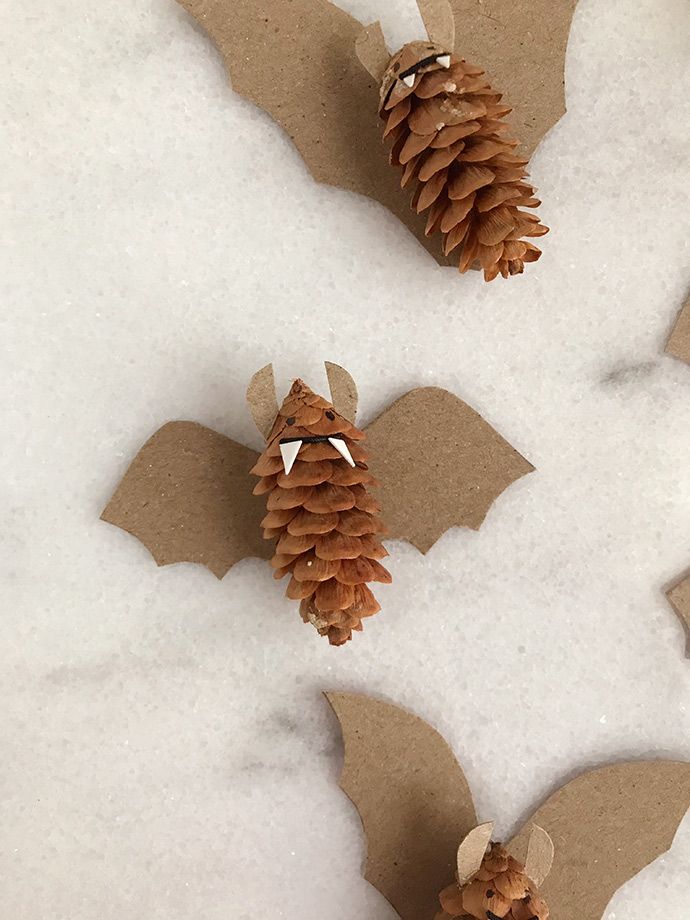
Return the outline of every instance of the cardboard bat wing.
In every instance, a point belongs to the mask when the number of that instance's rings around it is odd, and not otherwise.
[[[270,559],[273,547],[261,537],[260,522],[265,513],[265,502],[251,494],[254,483],[248,472],[258,458],[257,453],[214,431],[194,422],[176,421],[167,424],[154,434],[138,453],[102,514],[102,519],[117,526],[138,538],[151,553],[159,566],[180,562],[191,562],[204,565],[220,579],[236,563],[249,556]]]
[[[666,596],[672,608],[678,617],[685,630],[687,642],[686,643],[686,657],[690,658],[690,569],[666,591]]]
[[[438,893],[452,880],[459,842],[477,823],[472,797],[463,772],[444,739],[424,721],[396,706],[355,694],[327,693],[326,697],[340,722],[344,744],[344,762],[340,785],[361,816],[367,843],[364,877],[389,901],[403,920],[430,920],[438,911]]]
[[[480,528],[492,504],[508,486],[535,468],[516,451],[477,413],[455,395],[444,389],[429,387],[412,390],[390,406],[366,430],[371,457],[370,468],[381,484],[379,495],[383,508],[383,517],[391,538],[405,539],[425,554],[447,530],[454,526],[464,526],[476,530]]]
[[[400,189],[398,174],[389,166],[378,115],[378,87],[358,60],[355,47],[364,25],[327,0],[177,0],[204,29],[222,54],[234,90],[269,113],[293,140],[312,175],[318,181],[375,198],[397,216],[442,265],[448,262],[441,252],[438,233],[429,239],[424,234],[425,221],[410,208],[410,194]],[[508,90],[527,154],[565,112],[563,73],[566,44],[576,0],[454,0],[459,53],[486,67],[496,86]],[[441,0],[418,0],[426,23]]]
[[[689,297],[679,315],[665,349],[666,353],[675,357],[682,361],[690,364],[690,297]]]
[[[553,917],[559,920],[600,920],[616,892],[643,869],[670,849],[679,826],[690,806],[690,764],[670,761],[645,761],[610,765],[580,775],[552,795],[536,812],[510,848],[524,853],[531,822],[546,830],[555,844],[554,864],[540,891]]]
[[[428,920],[439,911],[438,894],[454,880],[456,850],[465,836],[477,824],[470,789],[459,765],[443,738],[422,720],[393,705],[359,695],[330,693],[326,695],[340,722],[344,743],[344,763],[340,785],[360,813],[366,839],[367,854],[365,876],[396,909],[402,920]],[[555,862],[540,892],[557,920],[600,920],[615,891],[670,848],[677,829],[690,805],[690,764],[664,761],[615,764],[580,775],[553,794],[526,824],[524,829],[508,846],[523,863],[532,826],[544,828],[555,845]]]

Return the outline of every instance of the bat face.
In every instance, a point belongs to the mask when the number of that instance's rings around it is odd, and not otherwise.
[[[419,77],[423,74],[449,68],[451,63],[451,55],[449,50],[435,43],[418,41],[407,44],[391,59],[382,82],[381,93],[382,108],[395,104],[411,93]]]
[[[282,458],[284,476],[289,477],[297,459],[332,460],[339,457],[353,468],[357,465],[352,452],[357,453],[354,441],[361,440],[361,434],[353,425],[337,412],[331,404],[311,391],[301,380],[296,380],[284,404],[268,439],[267,454]]]
[[[463,886],[456,884],[450,886],[441,893],[440,899],[444,912],[438,920],[465,920],[470,917],[479,920],[548,920],[549,914],[548,908],[539,895],[535,885],[528,877],[523,866],[508,853],[501,844],[492,843],[478,871],[470,881]]]

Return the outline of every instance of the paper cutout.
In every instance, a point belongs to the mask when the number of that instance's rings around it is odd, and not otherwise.
[[[525,863],[525,871],[528,877],[534,882],[537,887],[541,888],[552,868],[555,854],[554,844],[549,834],[538,825],[534,824],[531,830]]]
[[[666,596],[674,611],[677,615],[685,629],[687,638],[686,653],[686,657],[690,658],[690,574],[688,574],[666,591]]]
[[[451,51],[455,44],[455,22],[452,8],[448,0],[417,0],[417,4],[430,41],[441,46],[447,51]]]
[[[340,366],[330,362],[325,362],[326,371],[333,402],[342,416],[354,424],[357,415],[358,399],[358,394],[355,382],[348,372]]]
[[[301,440],[280,445],[284,471],[286,476],[289,476],[303,442]]]
[[[367,429],[372,471],[381,483],[379,494],[390,536],[406,540],[425,554],[443,534],[453,526],[465,526],[475,530],[480,528],[493,502],[509,485],[534,470],[533,466],[507,443],[482,417],[449,391],[431,387],[414,390],[402,397],[380,415]]]
[[[200,424],[179,421],[166,424],[140,449],[101,517],[135,536],[148,548],[159,566],[185,561],[203,564],[221,579],[233,565],[248,556],[270,558],[273,548],[261,538],[259,523],[265,514],[264,502],[251,494],[256,481],[248,474],[260,454]],[[534,469],[482,418],[454,395],[437,387],[412,390],[387,409],[366,430],[374,475],[382,481],[379,495],[383,504],[383,519],[392,538],[405,539],[425,553],[450,526],[465,526],[478,530],[491,505],[511,483]],[[277,403],[270,366],[254,376],[247,393],[250,410],[261,431]],[[334,385],[333,402],[342,415],[356,412],[356,389],[348,373],[332,364],[326,369]]]
[[[269,436],[279,409],[276,396],[273,366],[269,364],[257,372],[252,378],[248,387],[246,396],[252,417],[259,431],[266,440]]]
[[[395,706],[354,694],[326,693],[327,698],[342,725],[345,756],[340,785],[360,813],[368,843],[364,877],[384,895],[404,920],[431,920],[438,909],[438,893],[454,876],[458,844],[476,824],[476,815],[467,781],[451,750],[441,736],[422,720]]]
[[[367,842],[366,878],[388,899],[403,920],[428,920],[438,912],[438,892],[453,881],[452,835],[457,824],[455,848],[476,823],[470,792],[461,769],[444,740],[425,722],[394,706],[362,696],[328,692],[327,697],[341,724],[345,747],[345,761],[340,784],[361,815]],[[539,826],[554,840],[556,851],[552,869],[541,892],[555,920],[600,920],[615,891],[670,848],[679,825],[690,806],[690,764],[670,761],[642,761],[610,765],[581,774],[552,795],[527,822],[524,829],[507,847],[523,863],[532,826]],[[414,871],[422,863],[427,871]]]
[[[671,335],[667,343],[665,351],[669,354],[689,364],[690,364],[690,298],[688,298],[678,318]]]
[[[291,137],[315,180],[375,198],[399,218],[441,264],[447,264],[438,237],[427,238],[424,234],[425,220],[414,213],[381,144],[377,86],[357,58],[355,46],[364,26],[328,0],[268,0],[260,5],[253,0],[177,0],[206,31],[223,56],[234,90],[268,112]],[[523,144],[521,151],[529,156],[547,132],[565,112],[564,77],[565,52],[576,0],[467,0],[456,0],[454,11],[458,37],[457,52],[484,65],[495,84],[508,89],[508,102],[514,107],[514,124]],[[373,55],[380,54],[374,29],[364,40]],[[426,0],[419,5],[430,24],[434,4]]]
[[[459,886],[465,886],[480,868],[485,854],[493,836],[494,822],[488,822],[473,829],[464,839],[458,848],[456,864],[456,878]]]
[[[221,580],[234,564],[249,556],[270,559],[273,548],[261,538],[260,523],[265,513],[264,501],[252,495],[254,481],[249,472],[259,454],[212,430],[194,422],[178,421],[168,423],[152,436],[138,453],[102,514],[101,518],[133,535],[148,549],[159,566],[182,562],[203,564]]]
[[[568,40],[577,0],[497,0],[453,0],[457,28],[456,49],[464,57],[486,68],[493,84],[505,89],[505,101],[513,107],[511,123],[521,143],[520,151],[530,156],[548,131],[557,124],[566,111],[564,66]]]

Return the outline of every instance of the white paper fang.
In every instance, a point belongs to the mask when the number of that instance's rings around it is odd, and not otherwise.
[[[328,439],[331,444],[349,464],[351,467],[355,467],[355,462],[352,457],[349,449],[344,440],[336,438],[330,438]]]
[[[283,460],[284,470],[286,475],[289,475],[303,442],[300,440],[280,444],[280,449]]]
[[[436,58],[437,63],[442,67],[446,69],[450,68],[451,60],[451,55],[442,55]]]
[[[414,85],[416,76],[414,73],[406,76],[403,79],[404,84],[411,89]]]

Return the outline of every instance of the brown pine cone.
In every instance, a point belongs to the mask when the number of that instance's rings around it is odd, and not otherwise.
[[[536,216],[522,209],[539,206],[533,187],[525,180],[527,161],[513,153],[519,142],[505,135],[508,127],[503,119],[512,111],[489,86],[483,70],[426,42],[409,43],[391,60],[382,84],[380,114],[386,123],[384,135],[392,144],[390,163],[403,169],[401,187],[414,186],[412,206],[419,213],[428,211],[426,235],[441,231],[446,255],[459,249],[459,268],[462,273],[480,264],[487,281],[523,272],[525,263],[537,261],[542,252],[524,237],[539,237],[549,232]]]
[[[336,412],[333,406],[298,379],[283,403],[268,440],[267,446],[251,473],[261,477],[253,494],[268,494],[267,514],[262,523],[265,539],[276,539],[276,553],[272,560],[276,578],[292,575],[285,595],[299,601],[303,620],[310,623],[335,646],[351,640],[353,630],[362,630],[362,619],[373,615],[381,609],[367,583],[372,582],[390,583],[391,576],[378,560],[388,555],[377,535],[384,533],[379,504],[369,493],[367,488],[377,485],[366,464],[368,456],[362,445],[365,434]]]
[[[512,857],[501,844],[492,843],[483,860],[481,867],[474,877],[462,888],[456,882],[442,891],[439,897],[443,910],[435,920],[468,920],[472,917],[481,920],[548,920],[549,914],[548,907],[539,895],[533,883],[524,872],[524,866]]]

